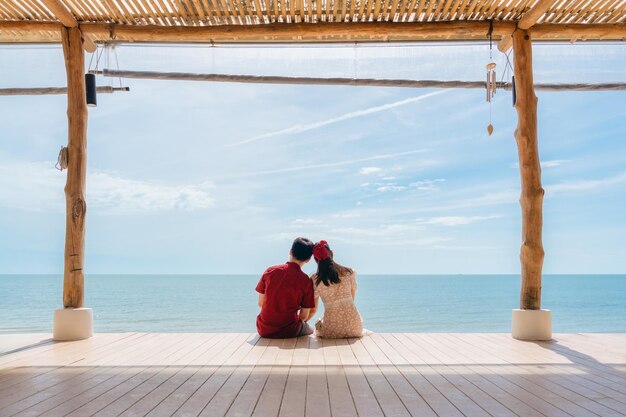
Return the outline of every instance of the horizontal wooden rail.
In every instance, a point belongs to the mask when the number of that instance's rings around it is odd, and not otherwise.
[[[32,95],[46,95],[67,94],[67,87],[47,87],[45,88],[0,88],[0,96]],[[130,87],[120,87],[102,86],[97,88],[97,93],[102,94],[110,94],[115,92],[130,91]]]
[[[100,74],[106,77],[163,80],[220,82],[233,83],[305,85],[350,86],[422,88],[449,88],[468,89],[485,88],[485,81],[449,81],[427,80],[346,78],[293,77],[216,74],[184,73],[112,70],[106,69],[102,71],[92,71],[92,73]],[[545,91],[607,91],[626,90],[626,83],[607,83],[591,84],[577,83],[561,84],[539,83],[535,85],[535,89]],[[498,89],[511,90],[511,83],[505,82],[499,82]]]
[[[79,23],[82,33],[97,42],[112,41],[129,42],[230,43],[257,43],[288,42],[295,43],[318,42],[393,42],[416,41],[461,41],[486,40],[489,27],[489,21],[451,21],[447,22],[351,22],[335,23],[282,23],[250,25],[172,26],[112,24],[104,23]],[[626,24],[620,22],[614,24],[540,24],[533,26],[531,33],[534,40],[626,40]],[[37,42],[42,40],[42,32],[56,32],[61,30],[62,24],[53,22],[12,21],[0,21],[0,42],[32,41]],[[494,22],[493,34],[495,40],[510,35],[515,28],[515,22]]]

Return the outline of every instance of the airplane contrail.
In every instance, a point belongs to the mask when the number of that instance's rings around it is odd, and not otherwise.
[[[230,148],[244,145],[258,141],[288,134],[300,133],[316,129],[350,119],[388,110],[416,102],[438,95],[451,91],[450,89],[447,89],[417,96],[378,106],[346,113],[340,116],[317,122],[305,125],[299,124],[279,130],[258,135],[245,140],[226,145],[222,148]]]

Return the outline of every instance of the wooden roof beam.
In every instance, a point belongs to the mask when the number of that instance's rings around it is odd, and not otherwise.
[[[446,40],[451,41],[458,40],[462,41],[485,40],[489,25],[486,21],[474,22],[426,23],[421,22],[399,23],[380,22],[360,23],[284,24],[270,24],[243,26],[228,25],[220,26],[170,26],[130,25],[89,23],[80,25],[83,36],[97,42],[109,41],[166,43],[170,42],[189,43],[265,43],[288,42],[298,43],[317,42],[396,42]],[[533,26],[531,31],[533,40],[566,41],[576,37],[587,41],[602,40],[626,40],[626,23],[602,24],[554,24],[542,23]],[[33,42],[58,42],[63,25],[57,22],[0,21],[0,42]],[[511,33],[515,27],[514,23],[494,22],[494,37],[498,39]]]
[[[83,32],[99,41],[115,40],[125,42],[214,42],[247,43],[296,42],[304,43],[317,42],[392,42],[434,40],[484,40],[489,29],[489,21],[456,21],[454,22],[413,22],[409,23],[387,22],[340,22],[313,24],[305,23],[281,24],[194,26],[121,25],[117,24],[86,23],[79,26]],[[515,24],[506,22],[494,22],[494,35],[498,38],[513,31]]]
[[[69,9],[59,0],[41,0],[43,3],[50,11],[61,23],[64,27],[78,27],[79,23]],[[88,37],[83,35],[83,43],[84,49],[88,52],[93,53],[96,49],[96,44]]]
[[[66,7],[60,0],[41,0],[42,2],[59,21],[66,27],[78,27],[78,23],[71,12]]]
[[[552,5],[559,0],[539,0],[535,5],[522,16],[517,25],[518,29],[528,30],[537,23],[537,22],[548,10]],[[505,36],[499,41],[498,48],[501,52],[506,53],[511,48],[513,43],[512,32],[507,36]]]

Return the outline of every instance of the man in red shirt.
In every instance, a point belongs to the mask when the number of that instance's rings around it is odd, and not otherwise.
[[[306,322],[313,317],[312,310],[315,306],[313,281],[300,269],[311,259],[314,243],[305,238],[296,238],[293,243],[290,253],[290,259],[287,263],[270,267],[265,271],[256,287],[259,297],[258,304],[261,309],[256,322],[257,330],[260,336],[268,338],[287,338],[313,334],[313,329]]]

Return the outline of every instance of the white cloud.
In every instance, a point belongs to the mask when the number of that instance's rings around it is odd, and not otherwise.
[[[291,224],[295,226],[301,226],[316,225],[321,223],[321,221],[316,219],[308,218],[299,218],[292,221]]]
[[[544,168],[548,168],[560,166],[566,163],[570,162],[570,160],[548,160],[550,161],[545,161],[541,162],[541,167]]]
[[[288,134],[296,134],[316,129],[358,117],[366,116],[375,113],[385,111],[402,106],[416,102],[451,91],[452,90],[440,90],[438,91],[385,104],[343,114],[344,115],[313,123],[304,125],[298,124],[279,130],[255,136],[251,138],[224,146],[227,148],[244,145],[258,141]]]
[[[87,197],[88,210],[101,213],[112,214],[168,210],[197,210],[206,209],[213,206],[214,200],[210,194],[213,184],[209,182],[197,184],[167,184],[127,179],[112,173],[89,170],[87,180]],[[67,172],[60,172],[54,168],[54,162],[5,162],[0,165],[0,204],[5,207],[10,207],[32,211],[57,210],[64,210],[65,205],[64,188]]]
[[[382,168],[378,167],[364,167],[359,170],[360,175],[364,175],[379,174],[383,172]]]
[[[560,166],[567,163],[571,162],[571,160],[567,160],[563,159],[561,160],[553,160],[541,161],[540,164],[542,168],[551,168]],[[519,168],[519,162],[517,162],[513,164],[510,166],[513,168]]]
[[[626,172],[621,173],[613,176],[595,180],[583,180],[568,182],[564,182],[545,186],[546,195],[564,192],[575,192],[594,191],[603,188],[626,183]]]
[[[361,185],[362,187],[375,186],[378,192],[397,192],[404,191],[410,189],[416,189],[422,191],[432,190],[436,189],[436,184],[445,181],[445,179],[435,179],[433,180],[425,180],[413,182],[407,185],[399,184],[395,182],[363,183]],[[395,177],[387,177],[391,179],[395,179]]]
[[[437,188],[434,186],[438,183],[445,182],[445,179],[435,179],[433,180],[427,180],[417,181],[410,184],[410,187],[416,188],[419,190],[431,190]]]
[[[400,185],[395,184],[391,183],[393,184],[389,184],[381,186],[377,188],[377,191],[382,192],[394,192],[403,191],[407,189],[408,187]]]
[[[125,179],[119,176],[103,172],[95,172],[89,178],[90,186],[87,193],[88,201],[99,211],[110,213],[121,213],[155,211],[172,210],[200,210],[209,208],[214,205],[214,200],[209,193],[213,186],[212,182],[205,182],[195,185],[172,185]]]
[[[489,216],[447,216],[435,217],[425,220],[418,220],[417,224],[430,225],[441,225],[450,227],[454,226],[465,225],[480,221],[495,219],[502,217],[499,215],[491,215]]]

